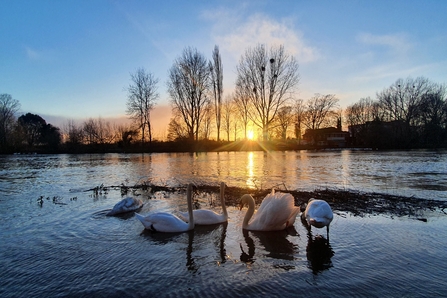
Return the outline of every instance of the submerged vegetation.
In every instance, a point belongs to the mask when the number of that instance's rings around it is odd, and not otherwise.
[[[316,189],[312,191],[296,190],[288,190],[283,183],[274,187],[276,191],[288,192],[294,196],[296,206],[300,206],[305,203],[311,198],[326,200],[331,206],[334,211],[340,215],[346,213],[356,216],[365,217],[363,216],[384,214],[393,217],[407,217],[423,221],[427,221],[425,214],[427,212],[435,212],[439,214],[447,215],[447,201],[431,200],[380,193],[369,193],[343,189],[332,189],[328,188]],[[122,197],[127,196],[142,196],[143,199],[165,198],[170,197],[164,194],[184,192],[187,186],[182,186],[172,187],[164,185],[157,185],[145,180],[143,183],[130,186],[124,184],[107,186],[102,184],[84,191],[90,193],[90,197],[97,198],[100,196],[105,196],[113,191],[119,191]],[[244,194],[248,193],[252,195],[255,200],[256,204],[260,204],[265,196],[271,192],[271,189],[255,189],[227,186],[225,190],[225,201],[227,206],[238,206],[240,197]],[[218,194],[220,190],[219,185],[196,184],[195,193],[203,197],[211,197],[212,194]],[[46,200],[51,201],[55,204],[66,205],[59,196],[52,199],[47,196]],[[41,195],[36,201],[41,208],[45,198]],[[78,197],[74,197],[69,201],[76,201]],[[200,208],[199,204],[195,203],[196,208]],[[211,198],[208,204],[212,204]]]

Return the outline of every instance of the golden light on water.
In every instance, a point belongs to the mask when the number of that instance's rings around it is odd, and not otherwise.
[[[249,152],[247,156],[248,159],[247,164],[247,179],[246,183],[249,188],[255,188],[254,177],[254,154],[253,152]]]

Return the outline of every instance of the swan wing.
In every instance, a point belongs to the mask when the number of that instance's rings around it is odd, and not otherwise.
[[[116,204],[113,208],[107,215],[114,215],[122,213],[124,213],[137,210],[143,206],[143,202],[139,199],[131,197],[127,197]]]
[[[272,207],[268,207],[272,202],[273,201],[276,199],[276,195],[272,192],[273,193],[268,194],[263,200],[260,205],[257,212],[265,212],[262,210],[267,209]]]
[[[298,212],[299,212],[299,208],[294,206],[294,201],[293,196],[287,193],[282,193],[278,192],[280,193],[269,194],[262,202],[260,207],[257,212],[254,216],[252,221],[250,225],[253,229],[267,231],[280,230],[285,228],[293,223]]]
[[[141,221],[145,228],[153,231],[162,232],[183,232],[189,230],[189,225],[176,216],[172,214],[163,212],[159,212],[144,216],[137,213],[135,213],[136,217]]]
[[[295,222],[297,216],[300,211],[300,208],[295,206],[293,206],[291,210],[290,216],[287,223],[287,227],[292,226]]]
[[[223,214],[219,214],[211,210],[205,209],[197,209],[199,210],[194,210],[193,213],[194,223],[197,225],[210,225],[222,223],[226,221],[227,220]],[[187,222],[189,222],[189,216],[188,212],[180,212],[178,216]]]

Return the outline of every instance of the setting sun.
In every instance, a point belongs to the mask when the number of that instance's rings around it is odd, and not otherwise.
[[[254,134],[253,130],[249,130],[247,133],[247,137],[249,140],[253,140],[254,138]]]

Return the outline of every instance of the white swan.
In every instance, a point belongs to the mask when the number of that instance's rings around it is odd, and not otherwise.
[[[158,232],[164,232],[168,233],[183,232],[191,230],[194,228],[194,220],[191,220],[188,224],[176,216],[172,214],[164,212],[155,213],[149,214],[145,216],[135,213],[136,217],[139,219],[146,229]],[[187,188],[187,195],[188,211],[190,219],[194,219],[192,209],[192,184],[189,184]]]
[[[143,202],[139,199],[131,197],[126,197],[128,198],[123,199],[115,205],[111,211],[106,214],[107,216],[111,216],[128,212],[133,211],[140,209],[143,205]]]
[[[300,209],[294,205],[294,199],[292,195],[288,193],[275,192],[272,189],[272,193],[267,195],[263,200],[258,210],[254,216],[253,216],[255,210],[255,202],[252,196],[248,194],[241,196],[240,209],[246,204],[248,204],[248,210],[244,218],[242,226],[243,229],[255,231],[269,231],[282,230],[294,224],[297,215]],[[252,216],[253,218],[250,223]]]
[[[222,214],[219,214],[211,210],[203,209],[193,210],[194,220],[195,225],[210,225],[222,223],[227,222],[228,218],[228,214],[226,209],[225,202],[224,194],[225,188],[225,183],[221,181],[220,190],[220,195],[222,210]],[[189,216],[187,212],[180,212],[178,216],[189,223]]]
[[[327,228],[327,234],[329,237],[329,226],[333,218],[333,213],[329,205],[326,201],[310,198],[305,210],[302,214],[308,225],[309,230],[313,226],[317,228],[322,228],[326,226]]]

